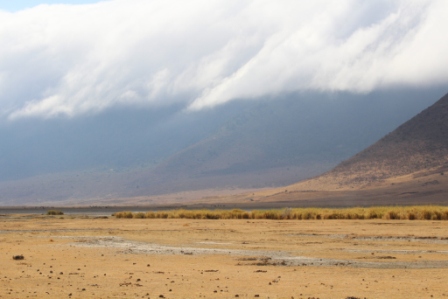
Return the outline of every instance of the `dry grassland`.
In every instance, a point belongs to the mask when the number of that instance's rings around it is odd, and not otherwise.
[[[365,208],[361,207],[332,209],[328,208],[291,208],[264,210],[259,210],[245,211],[240,209],[226,210],[192,210],[178,209],[162,211],[136,212],[124,211],[112,214],[117,218],[131,218],[142,219],[146,218],[153,219],[168,219],[172,218],[185,219],[260,219],[283,220],[332,220],[337,219],[344,220],[384,219],[389,220],[448,220],[448,207],[444,206],[384,206],[382,207],[371,207]],[[49,214],[54,216],[57,211],[50,211]]]
[[[448,298],[448,221],[361,220],[311,220],[307,221],[246,219],[242,220],[144,219],[109,219],[63,216],[2,215],[0,219],[0,298],[322,298]],[[13,260],[14,255],[24,255],[24,260]]]

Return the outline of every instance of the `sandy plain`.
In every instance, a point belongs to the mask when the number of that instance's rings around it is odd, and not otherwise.
[[[172,219],[117,219],[110,217],[19,215],[0,215],[0,298],[322,298],[448,298],[448,221],[327,220],[323,221],[299,220],[194,220]],[[24,255],[24,260],[14,260],[13,255]]]

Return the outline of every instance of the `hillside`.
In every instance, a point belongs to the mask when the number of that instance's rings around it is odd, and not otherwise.
[[[7,205],[53,203],[90,203],[113,204],[131,202],[142,204],[153,202],[144,200],[151,197],[161,203],[168,200],[157,195],[191,191],[210,190],[202,194],[218,194],[217,190],[226,190],[235,195],[237,189],[269,188],[286,185],[311,177],[328,170],[370,144],[425,107],[432,104],[434,95],[440,96],[440,90],[398,90],[378,92],[363,95],[344,93],[321,94],[315,93],[287,94],[273,98],[239,101],[213,109],[196,112],[185,112],[182,107],[162,107],[157,110],[115,110],[99,115],[72,119],[26,120],[0,124],[0,132],[3,138],[0,147],[0,204]],[[180,200],[187,200],[185,196],[174,196]]]
[[[165,175],[167,179],[177,176],[181,181],[188,180],[190,185],[215,186],[219,180],[228,186],[251,187],[264,187],[285,185],[317,175],[332,168],[341,161],[361,150],[406,119],[400,118],[405,114],[411,117],[410,111],[414,105],[411,94],[408,98],[393,98],[394,94],[375,94],[356,96],[342,93],[330,96],[316,95],[293,96],[261,102],[244,111],[229,120],[213,134],[173,155],[157,166],[156,171],[159,175]]]
[[[336,177],[340,180],[342,184],[364,184],[425,170],[448,167],[448,93],[433,105],[426,109],[368,148],[334,168],[327,176]]]
[[[448,145],[448,93],[431,106],[421,112],[369,147],[345,161],[323,175],[282,188],[263,191],[246,197],[256,201],[263,202],[274,201],[295,202],[303,204],[308,201],[310,205],[319,205],[323,203],[327,205],[362,205],[385,204],[416,204],[429,203],[446,204],[448,196]]]
[[[377,184],[387,179],[424,171],[437,171],[442,172],[448,168],[448,94],[434,104],[403,124],[371,146],[345,161],[341,163],[332,170],[318,179],[322,181],[335,182],[341,187],[353,186],[360,187],[367,187],[373,184]]]

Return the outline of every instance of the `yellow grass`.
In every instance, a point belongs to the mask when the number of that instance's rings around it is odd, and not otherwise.
[[[301,220],[317,220],[338,219],[345,220],[356,219],[360,220],[365,219],[409,220],[448,220],[448,207],[442,206],[399,206],[389,207],[384,206],[380,207],[373,207],[363,208],[359,207],[334,209],[330,208],[292,208],[265,210],[260,210],[246,211],[238,209],[228,210],[187,210],[181,209],[175,210],[142,212],[136,213],[125,211],[112,214],[117,218],[138,218],[142,219],[146,218],[153,219],[263,219],[286,220],[290,219]]]

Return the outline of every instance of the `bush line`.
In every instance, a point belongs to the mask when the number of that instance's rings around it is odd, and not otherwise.
[[[448,220],[448,207],[440,206],[406,206],[400,207],[381,207],[328,209],[326,208],[291,208],[267,210],[260,210],[246,211],[238,209],[228,210],[183,210],[185,209],[161,211],[137,212],[136,213],[127,211],[117,212],[111,215],[117,218],[162,219],[262,219],[285,220],[322,220],[333,219],[352,220],[374,219],[397,220]]]
[[[58,210],[49,210],[48,212],[47,210],[47,215],[64,215],[64,213],[62,211]]]

